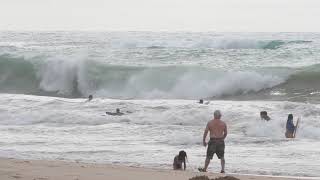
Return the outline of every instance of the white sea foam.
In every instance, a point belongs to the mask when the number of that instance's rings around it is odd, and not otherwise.
[[[62,157],[73,160],[108,162],[132,163],[136,165],[161,167],[170,165],[174,153],[184,148],[189,154],[190,168],[196,168],[202,162],[205,151],[201,146],[202,133],[207,122],[212,118],[212,114],[215,109],[220,109],[228,126],[229,135],[226,141],[227,145],[228,172],[275,174],[281,169],[281,175],[301,175],[316,176],[319,171],[318,166],[308,166],[304,172],[295,172],[301,167],[294,164],[288,165],[292,158],[292,153],[296,154],[295,158],[300,164],[319,163],[313,156],[318,153],[320,127],[317,120],[320,114],[320,107],[317,105],[287,102],[241,101],[213,101],[208,105],[201,105],[194,101],[184,100],[115,100],[95,98],[90,102],[84,103],[85,99],[69,99],[50,97],[3,94],[0,97],[0,135],[4,137],[0,151],[0,156],[56,159]],[[293,113],[295,118],[301,117],[301,122],[295,142],[284,139],[285,124],[288,113]],[[272,120],[268,122],[261,121],[258,113],[262,110],[267,110]],[[118,107],[126,114],[122,116],[107,116],[104,111],[113,111]],[[274,162],[281,153],[281,160],[275,166]],[[153,157],[153,161],[149,159],[145,156]],[[312,144],[312,148],[304,149]],[[249,166],[254,167],[247,172]],[[247,156],[242,159],[238,156]]]
[[[128,100],[124,101],[103,99],[95,99],[90,102],[84,103],[84,99],[70,99],[17,95],[1,95],[0,118],[1,136],[9,137],[1,143],[4,143],[0,151],[5,153],[1,155],[14,154],[25,158],[25,153],[35,158],[57,158],[69,152],[75,152],[68,159],[81,159],[85,161],[93,161],[110,162],[114,161],[138,163],[144,165],[161,166],[162,163],[170,163],[167,156],[181,148],[186,149],[190,156],[190,163],[196,163],[195,159],[202,160],[201,139],[202,133],[207,121],[211,119],[213,110],[219,108],[223,113],[223,119],[227,122],[229,129],[229,136],[227,141],[230,172],[243,172],[239,163],[244,163],[237,158],[230,159],[231,154],[258,154],[262,147],[268,151],[269,157],[276,158],[277,152],[281,150],[283,163],[290,161],[291,153],[299,153],[298,159],[302,164],[308,159],[312,159],[318,149],[309,149],[308,153],[304,154],[295,148],[291,149],[287,147],[289,142],[284,140],[284,125],[288,113],[294,113],[295,117],[301,116],[302,120],[297,135],[296,146],[308,146],[305,144],[318,142],[320,126],[316,123],[319,117],[320,107],[316,105],[300,103],[282,102],[258,102],[214,101],[207,105],[200,105],[193,101],[179,100]],[[265,161],[264,155],[263,157],[246,158],[246,164],[269,168],[263,173],[271,174],[278,171],[277,166],[270,168],[269,163],[260,164],[256,161]],[[104,111],[114,111],[115,107],[120,109],[127,114],[123,116],[105,116]],[[272,119],[270,122],[261,121],[258,114],[262,110],[267,110]],[[281,174],[292,175],[303,175],[293,171],[291,166],[284,166],[280,164],[282,169],[287,169]],[[306,171],[308,175],[316,175],[316,165]],[[155,156],[156,163],[143,158],[146,154]],[[124,159],[120,155],[124,153],[133,155]],[[93,152],[88,159],[82,154]],[[257,149],[257,152],[245,152],[249,149]],[[26,145],[19,145],[21,137]],[[110,159],[100,159],[107,154]],[[138,151],[139,147],[144,154],[139,155]],[[132,146],[136,151],[130,151]],[[54,137],[62,138],[51,139]]]

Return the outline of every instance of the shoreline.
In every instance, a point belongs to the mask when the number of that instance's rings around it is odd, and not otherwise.
[[[155,180],[188,180],[193,177],[206,175],[210,178],[213,178],[227,176],[233,176],[238,178],[241,180],[283,180],[314,179],[319,179],[319,177],[299,177],[277,176],[243,174],[225,173],[227,174],[212,173],[209,172],[205,173],[189,171],[176,171],[164,169],[134,167],[130,167],[121,165],[105,164],[84,163],[53,160],[32,160],[8,158],[0,158],[0,180],[12,180],[16,179],[23,180],[85,180],[106,180],[104,179],[113,180],[146,180],[150,179]]]

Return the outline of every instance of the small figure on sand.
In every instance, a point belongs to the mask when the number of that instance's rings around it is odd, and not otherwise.
[[[197,169],[201,172],[206,172],[211,159],[212,159],[214,154],[216,153],[219,160],[220,159],[221,161],[221,171],[219,172],[224,173],[225,171],[225,160],[224,155],[225,145],[224,140],[227,136],[227,127],[226,123],[221,120],[221,115],[222,117],[220,110],[216,110],[214,113],[214,119],[208,122],[203,135],[203,145],[206,147],[208,144],[206,157],[205,164],[204,168],[199,168]],[[209,131],[210,133],[210,139],[207,145],[206,138]]]
[[[268,116],[267,111],[261,111],[260,114],[261,120],[263,120],[268,121],[272,119]]]
[[[203,99],[200,99],[198,103],[201,104],[205,103],[204,102]]]
[[[184,164],[183,168],[184,166],[183,170],[186,170],[186,164],[187,156],[186,152],[182,150],[183,151],[178,152],[180,153],[174,157],[173,165],[173,169],[176,170],[182,170],[182,164]]]
[[[119,111],[121,110],[118,108],[117,107],[116,112],[108,112],[107,110],[106,114],[108,115],[117,116],[121,116],[125,114]]]
[[[294,115],[290,114],[289,113],[286,125],[286,129],[285,136],[287,138],[294,138],[294,133],[296,129],[296,126],[294,126],[293,121],[293,116]]]

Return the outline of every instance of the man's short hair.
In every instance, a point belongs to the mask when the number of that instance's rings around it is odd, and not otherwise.
[[[215,110],[214,113],[214,118],[221,118],[221,114],[220,110]]]

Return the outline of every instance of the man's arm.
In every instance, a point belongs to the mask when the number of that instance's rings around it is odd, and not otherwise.
[[[209,123],[207,123],[207,125],[203,135],[203,145],[206,146],[207,145],[206,140],[207,135],[209,130]]]
[[[225,123],[224,134],[224,140],[227,136],[227,125]]]
[[[295,129],[295,127],[292,121],[289,123],[289,128],[287,128],[291,131],[294,131]]]

